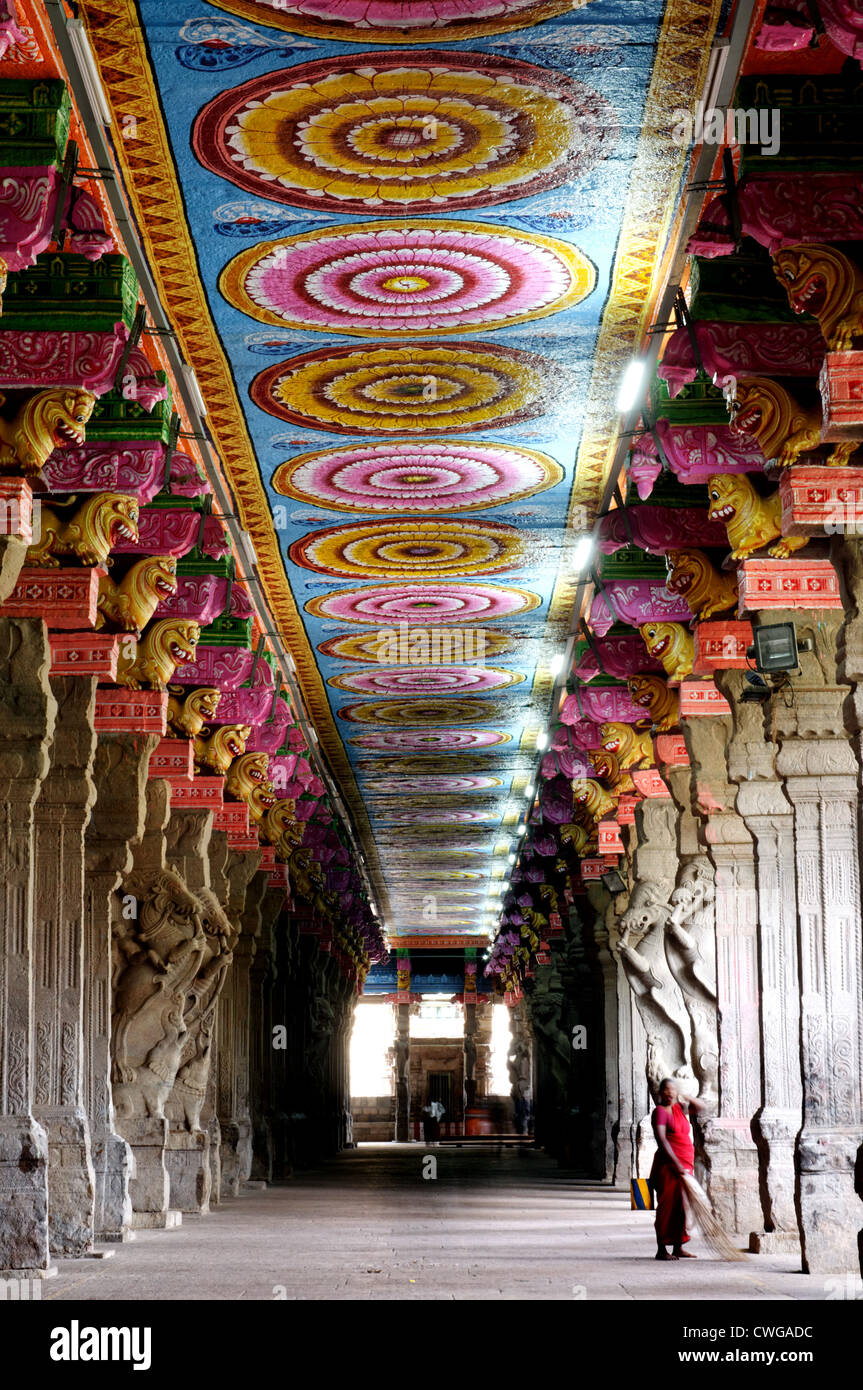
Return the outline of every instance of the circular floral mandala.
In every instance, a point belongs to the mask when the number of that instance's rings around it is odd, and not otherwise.
[[[370,793],[390,793],[403,795],[437,793],[451,793],[491,789],[502,786],[501,779],[491,776],[477,774],[468,776],[423,775],[404,777],[394,777],[368,778],[364,783],[364,788]]]
[[[418,698],[406,701],[396,700],[369,701],[345,706],[338,711],[338,717],[351,723],[416,726],[430,725],[439,726],[445,723],[466,723],[500,717],[500,709],[494,702],[477,697],[468,699],[449,697],[444,699]]]
[[[514,60],[498,63],[490,55],[429,50],[406,55],[397,51],[369,53],[359,64],[355,53],[319,60],[264,74],[219,95],[199,112],[193,131],[193,151],[206,168],[256,196],[300,206],[351,213],[411,214],[475,208],[533,195],[580,176],[608,152],[618,136],[613,110],[596,91],[557,72]]]
[[[523,615],[537,608],[541,601],[539,596],[523,590],[487,584],[424,583],[408,585],[398,584],[364,587],[316,597],[306,601],[305,610],[313,616],[350,622],[391,626],[404,622],[435,626],[490,621],[501,618]]]
[[[298,34],[343,41],[367,43],[387,42],[406,43],[474,38],[534,25],[587,3],[589,0],[229,0],[211,0],[217,7],[261,24],[266,24]]]
[[[361,663],[376,662],[386,664],[398,661],[401,666],[423,665],[429,661],[458,663],[500,656],[512,651],[519,640],[513,635],[480,629],[461,628],[451,633],[437,628],[431,633],[427,629],[406,627],[398,631],[394,629],[370,634],[354,634],[330,639],[320,644],[316,649],[324,655]]]
[[[249,390],[253,402],[271,415],[306,428],[348,435],[394,433],[411,435],[479,430],[518,423],[543,414],[555,392],[565,389],[564,373],[558,364],[539,355],[494,344],[455,344],[445,347],[415,343],[398,346],[322,349],[268,367],[254,378]]]
[[[517,568],[525,560],[525,543],[517,529],[498,523],[473,523],[469,525],[444,521],[381,521],[335,527],[309,534],[290,546],[288,554],[293,563],[323,574],[345,578],[420,579],[491,573]]]
[[[473,329],[492,329],[558,312],[585,298],[596,284],[594,268],[576,249],[546,237],[467,222],[439,222],[396,227],[389,223],[321,230],[254,245],[233,259],[220,276],[220,291],[235,307],[263,322],[285,328],[308,329],[369,336],[449,333]]]
[[[546,454],[511,445],[455,440],[440,443],[400,440],[389,443],[346,445],[298,455],[276,468],[271,484],[276,493],[313,506],[323,506],[346,512],[429,513],[475,510],[515,502],[550,488],[564,479],[564,470]]]
[[[396,695],[430,695],[450,693],[477,693],[505,688],[521,682],[525,679],[524,675],[491,667],[434,666],[430,667],[409,667],[383,668],[329,678],[328,685],[338,689],[363,694]]]
[[[431,752],[486,748],[510,742],[511,736],[504,732],[487,730],[442,728],[434,731],[392,731],[364,734],[350,740],[351,745],[382,752],[394,751]]]

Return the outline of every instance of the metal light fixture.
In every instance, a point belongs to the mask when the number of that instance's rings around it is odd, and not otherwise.
[[[754,659],[757,671],[761,673],[784,672],[795,670],[798,666],[798,647],[795,626],[792,622],[757,626],[753,631],[753,645],[747,649],[747,658]]]

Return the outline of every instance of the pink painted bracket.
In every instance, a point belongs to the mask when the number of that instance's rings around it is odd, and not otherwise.
[[[679,689],[680,701],[680,712],[682,717],[693,717],[715,715],[723,715],[731,712],[730,705],[712,681],[687,679],[682,682]]]
[[[168,697],[167,692],[99,688],[97,692],[94,724],[98,733],[122,732],[143,733],[156,733],[162,736],[166,734]]]
[[[661,798],[670,797],[670,792],[661,775],[656,769],[635,769],[632,773],[633,783],[644,798]]]
[[[697,623],[694,628],[695,644],[695,658],[692,675],[711,675],[717,671],[729,669],[748,669],[751,665],[745,654],[753,640],[751,624],[747,621],[724,620]]]
[[[863,468],[836,468],[798,465],[783,471],[779,487],[782,509],[782,535],[860,534],[863,529]]]
[[[17,584],[3,606],[3,616],[41,618],[47,615],[51,630],[81,630],[95,627],[99,581],[107,572],[103,567],[95,566],[75,569],[46,569],[35,567],[24,567],[20,572]]]
[[[819,379],[823,413],[821,439],[830,442],[857,441],[863,442],[863,351],[828,352],[824,360]]]
[[[738,571],[739,611],[743,613],[775,609],[841,609],[843,605],[837,573],[828,559],[795,559],[787,560],[751,559],[743,562]]]
[[[52,658],[50,673],[52,677],[61,675],[96,676],[101,680],[108,682],[116,680],[120,638],[118,634],[108,635],[92,632],[51,632],[49,636]]]
[[[23,477],[0,477],[0,515],[3,521],[3,533],[23,541],[28,545],[32,544],[33,499],[32,486]]]
[[[223,805],[224,778],[219,776],[194,776],[191,783],[179,782],[172,786],[171,805],[184,806],[188,808],[218,811]]]
[[[194,776],[193,741],[189,739],[164,737],[151,755],[148,772],[149,778],[162,778],[171,782],[172,786],[178,783],[191,784]]]

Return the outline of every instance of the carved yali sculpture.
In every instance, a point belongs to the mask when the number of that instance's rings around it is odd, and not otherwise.
[[[651,656],[660,661],[670,679],[679,681],[691,674],[695,658],[694,639],[686,627],[679,623],[652,622],[640,625],[639,630],[648,652]]]
[[[177,666],[194,661],[200,630],[198,623],[171,619],[163,619],[151,624],[137,645],[134,655],[125,655],[122,642],[117,669],[117,684],[136,690],[143,688],[165,691]]]
[[[791,308],[797,314],[810,314],[817,319],[828,348],[833,351],[851,350],[855,338],[863,336],[863,271],[833,246],[810,243],[803,243],[777,251],[773,258],[776,277],[786,290]]]
[[[715,969],[710,957],[715,953],[713,937],[715,894],[714,869],[706,858],[691,861],[684,867],[670,900],[671,912],[666,921],[664,941],[666,959],[670,970],[681,992],[691,1023],[693,1068],[698,1079],[702,1099],[718,1090],[718,1061],[717,1004]]]
[[[174,1083],[187,1031],[184,1019],[187,992],[210,950],[201,920],[201,904],[172,870],[165,870],[151,879],[141,880],[133,875],[124,886],[138,900],[138,918],[119,921],[114,931],[113,1021],[111,1045],[113,1094],[118,1116],[164,1118],[164,1104]]]
[[[72,446],[80,447],[85,441],[85,427],[90,418],[96,399],[92,393],[55,388],[37,392],[25,401],[12,420],[0,419],[0,473],[12,473],[32,477],[39,473],[54,450]]]
[[[237,934],[211,889],[201,888],[195,894],[200,905],[200,919],[206,941],[206,948],[196,975],[186,995],[184,1021],[186,1032],[175,1082],[167,1107],[170,1118],[184,1123],[190,1132],[197,1132],[200,1128],[200,1117],[205,1098],[211,1060],[212,1038],[217,1004],[233,955]]]
[[[172,556],[147,557],[133,564],[124,577],[116,583],[107,575],[100,580],[97,604],[98,614],[95,626],[99,630],[107,624],[120,630],[140,633],[153,617],[159,604],[177,592],[176,558]]]
[[[787,558],[791,553],[807,544],[808,537],[782,537],[781,524],[781,502],[778,490],[765,498],[757,493],[751,481],[745,475],[715,474],[708,481],[710,504],[710,516],[725,523],[732,559],[743,559],[769,545],[768,554],[777,558]]]
[[[617,951],[645,1027],[648,1047],[647,1078],[655,1088],[664,1077],[692,1079],[692,1071],[688,1059],[689,1048],[683,1025],[686,1016],[669,971],[664,948],[664,931],[671,911],[668,901],[658,885],[648,880],[639,880],[634,887],[628,907],[620,919],[620,934]]]
[[[206,737],[202,734],[194,739],[194,760],[197,768],[207,768],[217,775],[226,775],[233,761],[244,754],[246,743],[252,732],[250,725],[220,725]]]
[[[184,687],[173,686],[169,697],[167,715],[168,726],[174,734],[192,738],[200,734],[206,722],[214,719],[221,697],[221,691],[215,687],[202,687],[190,690],[186,695]]]
[[[69,557],[87,566],[110,565],[110,552],[122,541],[138,541],[139,504],[135,497],[120,492],[104,492],[90,495],[66,520],[52,508],[44,507],[41,511],[39,540],[28,549],[27,564],[35,567],[58,568]]]
[[[795,464],[803,453],[818,449],[821,445],[822,414],[820,404],[806,409],[778,382],[766,377],[754,377],[737,382],[734,399],[731,403],[733,432],[756,439],[766,459],[781,468]],[[859,446],[859,441],[851,440],[834,445],[827,460],[830,466],[846,466],[851,455]],[[717,519],[711,510],[710,519]]]
[[[702,551],[695,549],[679,549],[668,552],[666,557],[669,570],[666,586],[669,591],[679,594],[684,598],[695,616],[704,620],[715,614],[737,608],[738,592],[736,574],[722,574]]]

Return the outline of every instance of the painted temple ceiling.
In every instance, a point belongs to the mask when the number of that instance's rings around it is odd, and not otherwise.
[[[239,0],[223,3],[86,0],[85,13],[122,140],[118,150],[161,293],[208,404],[208,425],[222,454],[279,628],[291,649],[318,736],[354,816],[390,934],[480,933],[489,885],[501,878],[536,760],[536,737],[549,721],[554,659],[563,653],[575,589],[573,542],[597,507],[616,438],[618,382],[650,311],[658,266],[683,176],[685,153],[670,140],[673,109],[690,104],[703,79],[720,0],[675,3],[584,0]]]

